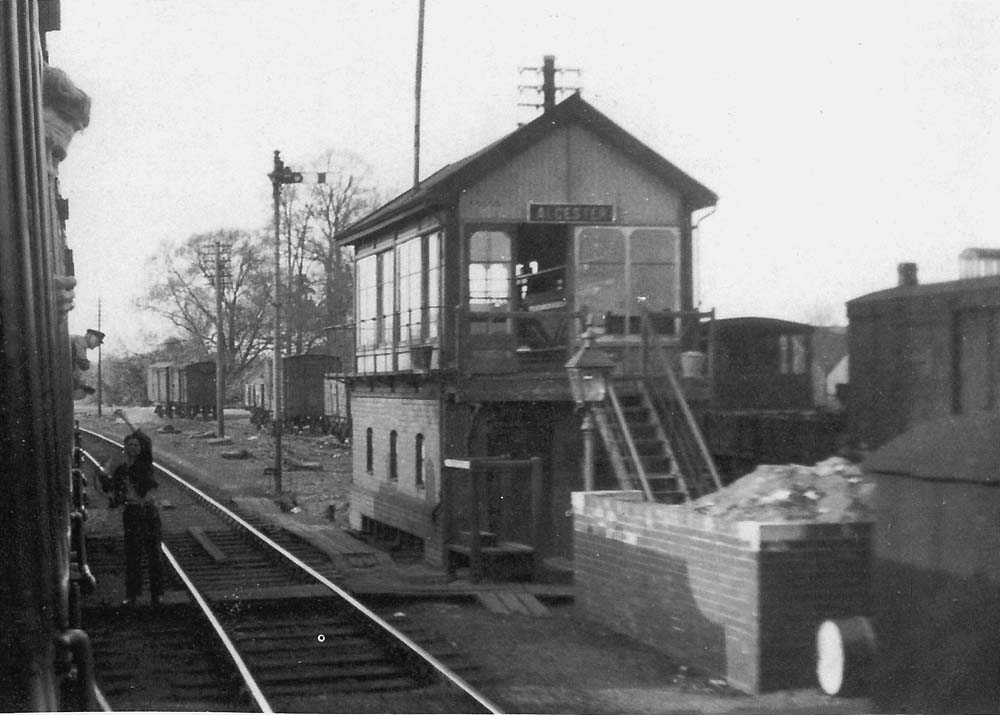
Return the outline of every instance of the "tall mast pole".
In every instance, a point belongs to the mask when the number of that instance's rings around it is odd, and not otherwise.
[[[279,151],[274,150],[274,168],[271,177],[273,188],[273,202],[275,241],[274,270],[274,315],[273,338],[272,408],[275,453],[274,470],[274,483],[276,496],[282,494],[282,441],[283,421],[282,386],[280,302],[281,289],[280,274],[280,209],[281,185],[285,170]]]
[[[423,41],[425,5],[425,0],[419,0],[419,6],[417,48],[415,85],[415,113],[414,136],[414,160],[413,187],[419,186],[420,178],[420,131],[421,109]]]

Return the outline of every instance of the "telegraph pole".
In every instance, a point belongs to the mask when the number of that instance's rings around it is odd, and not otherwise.
[[[211,245],[202,245],[199,250],[199,261],[205,276],[214,287],[216,298],[216,311],[215,316],[216,330],[216,405],[217,437],[225,437],[224,409],[225,399],[225,358],[226,354],[222,296],[227,280],[230,276],[230,245],[217,240]]]
[[[216,294],[217,350],[216,401],[217,433],[219,438],[225,437],[224,413],[225,391],[225,365],[224,360],[225,354],[222,303],[223,279],[223,260],[222,245],[221,241],[215,241],[215,288]]]

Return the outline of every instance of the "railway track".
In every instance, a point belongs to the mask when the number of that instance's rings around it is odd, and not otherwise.
[[[157,465],[159,501],[171,504],[163,513],[163,551],[166,562],[168,597],[161,606],[98,606],[85,609],[84,622],[93,642],[98,682],[113,709],[314,712],[500,712],[465,679],[476,672],[451,643],[388,613],[377,613],[335,584],[339,572],[326,554],[278,528],[235,514],[171,470]],[[120,535],[100,534],[87,539],[90,568],[99,577],[121,571]],[[121,445],[97,433],[81,431],[86,458],[100,463]]]

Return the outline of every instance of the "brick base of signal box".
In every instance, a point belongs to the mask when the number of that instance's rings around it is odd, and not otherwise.
[[[645,643],[693,667],[726,680],[733,687],[751,693],[815,686],[815,633],[823,620],[870,614],[871,524],[866,522],[840,523],[767,523],[726,521],[701,515],[687,507],[643,502],[639,492],[581,492],[573,494],[576,602],[582,616]]]

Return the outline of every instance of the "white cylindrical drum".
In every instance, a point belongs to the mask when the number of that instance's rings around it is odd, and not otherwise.
[[[874,664],[875,644],[874,632],[868,619],[860,616],[839,620],[829,620],[822,623],[817,632],[817,677],[821,688],[826,694],[849,697],[865,694],[870,682],[872,668]]]

